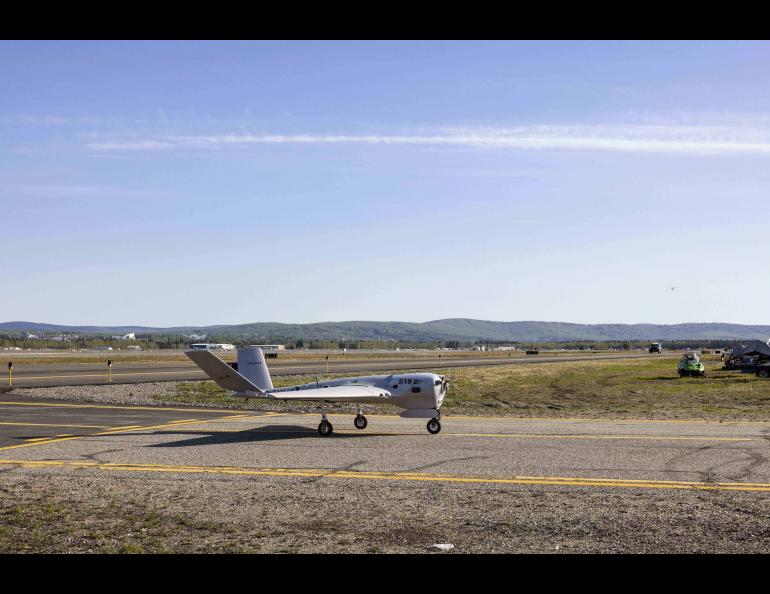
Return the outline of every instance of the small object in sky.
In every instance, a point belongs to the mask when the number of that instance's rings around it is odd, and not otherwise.
[[[677,286],[672,286],[674,287],[669,287],[670,290],[673,291],[677,290],[679,287]]]

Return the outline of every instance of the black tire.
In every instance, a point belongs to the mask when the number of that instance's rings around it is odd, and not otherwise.
[[[362,430],[363,430],[367,427],[368,423],[367,418],[363,415],[357,415],[354,420],[354,425],[357,429]]]
[[[439,433],[441,429],[441,425],[438,419],[434,418],[427,422],[427,428],[428,432],[435,435]]]
[[[758,369],[756,373],[757,377],[758,377],[766,379],[770,377],[770,370],[766,369],[760,369],[759,371]]]
[[[333,427],[331,423],[327,420],[323,420],[318,427],[318,431],[320,435],[326,437],[330,436],[333,432]]]

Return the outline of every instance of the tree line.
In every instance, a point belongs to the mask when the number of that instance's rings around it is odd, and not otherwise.
[[[454,340],[412,341],[398,340],[373,340],[309,339],[278,336],[248,336],[236,337],[224,335],[208,335],[205,340],[193,341],[181,334],[137,334],[136,340],[114,340],[109,337],[97,335],[78,336],[67,341],[54,341],[50,339],[22,339],[17,335],[0,335],[0,348],[43,349],[69,350],[88,349],[99,347],[125,348],[134,345],[146,350],[185,350],[192,342],[229,343],[239,347],[254,344],[278,344],[290,349],[360,350],[431,349],[441,348],[464,349],[483,346],[490,350],[499,347],[515,347],[522,350],[536,349],[551,350],[559,349],[584,351],[593,350],[635,350],[648,348],[652,341],[636,340],[622,341],[618,340],[598,341],[592,340],[544,341]],[[712,339],[677,339],[660,341],[665,350],[704,349],[729,348],[748,341]]]

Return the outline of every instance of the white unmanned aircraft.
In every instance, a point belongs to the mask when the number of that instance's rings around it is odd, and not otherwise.
[[[351,377],[304,384],[274,389],[263,351],[258,347],[237,348],[237,363],[228,364],[208,350],[193,350],[185,352],[207,375],[223,388],[231,390],[234,397],[257,398],[320,402],[322,419],[317,429],[322,436],[332,435],[333,427],[327,418],[324,403],[347,402],[361,404],[378,404],[387,403],[405,409],[400,416],[406,418],[428,418],[427,429],[429,433],[436,434],[441,430],[440,409],[449,384],[443,376],[430,373],[413,373]],[[360,408],[353,422],[357,429],[365,429],[368,423]]]

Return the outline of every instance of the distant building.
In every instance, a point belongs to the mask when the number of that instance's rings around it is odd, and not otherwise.
[[[251,345],[249,346],[261,348],[266,358],[270,359],[274,359],[278,357],[278,352],[285,350],[285,346],[282,344],[279,345],[277,344],[270,345],[266,344],[259,344],[255,345]]]
[[[47,340],[47,333],[43,331],[31,332],[25,331],[19,335],[20,340]]]
[[[221,343],[195,343],[190,345],[191,350],[223,350],[227,351],[231,350],[235,350],[235,346],[233,344]]]

